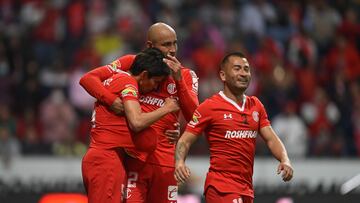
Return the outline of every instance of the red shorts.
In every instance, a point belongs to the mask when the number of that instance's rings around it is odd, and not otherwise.
[[[244,196],[239,194],[231,193],[222,193],[217,190],[216,189],[215,187],[211,186],[209,186],[206,191],[205,194],[205,198],[207,203],[253,203],[253,198],[248,196]]]
[[[169,167],[161,166],[143,162],[139,160],[134,158],[128,157],[125,162],[127,171],[128,179],[126,199],[127,203],[177,203],[177,183],[174,177],[174,167]]]
[[[122,202],[126,180],[126,174],[123,163],[124,152],[119,149],[108,149],[110,150],[89,148],[82,161],[82,171],[83,181],[88,197],[88,202],[91,203],[117,203]]]

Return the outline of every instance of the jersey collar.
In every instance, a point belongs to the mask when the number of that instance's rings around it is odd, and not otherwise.
[[[222,98],[231,104],[240,111],[242,111],[240,112],[244,111],[244,109],[246,101],[246,97],[247,96],[243,95],[243,100],[241,108],[234,100],[233,100],[227,97],[223,92],[224,91],[220,91],[219,94]]]

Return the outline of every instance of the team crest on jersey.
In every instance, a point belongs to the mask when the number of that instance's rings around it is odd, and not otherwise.
[[[136,89],[132,86],[130,86],[126,87],[124,90],[123,89],[121,93],[122,97],[128,96],[132,96],[137,97],[137,93]]]
[[[120,60],[116,60],[114,61],[107,66],[112,70],[112,71],[117,72],[119,71],[121,67],[121,63]]]
[[[171,83],[167,85],[167,90],[169,94],[175,94],[177,92],[176,87],[177,86],[173,83]]]
[[[201,114],[196,110],[195,111],[193,114],[192,119],[189,123],[190,126],[194,126],[198,124],[199,122],[199,118],[201,118]]]
[[[259,113],[256,111],[255,110],[252,114],[252,117],[256,123],[257,122],[259,121]]]

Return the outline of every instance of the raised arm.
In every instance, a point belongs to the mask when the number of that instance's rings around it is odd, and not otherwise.
[[[266,144],[270,150],[273,155],[280,163],[278,167],[277,172],[279,175],[282,171],[282,177],[284,181],[288,181],[292,179],[293,175],[293,169],[291,165],[291,163],[288,157],[285,147],[280,139],[273,130],[271,126],[267,126],[260,129],[260,133]]]
[[[192,118],[192,116],[195,110],[199,104],[198,95],[198,79],[194,71],[186,70],[182,72],[182,79],[178,80],[175,80],[178,93],[180,107],[184,117],[187,122],[189,122]]]
[[[180,63],[174,56],[168,55],[164,60],[172,71],[172,75],[176,83],[177,90],[178,94],[180,107],[186,121],[189,122],[192,118],[193,113],[199,104],[198,97],[198,79],[194,71],[187,69],[182,68]]]
[[[107,64],[106,66],[102,66],[95,69],[87,73],[81,78],[79,82],[82,87],[92,96],[94,97],[101,102],[106,104],[109,106],[111,106],[117,97],[117,95],[113,94],[102,85],[102,82],[116,73],[110,68],[109,68]]]
[[[186,130],[180,138],[176,146],[175,157],[175,162],[176,160],[175,167],[175,171],[174,175],[176,180],[180,183],[184,183],[190,176],[190,170],[185,164],[185,160],[187,156],[189,150],[192,144],[197,140],[198,136],[194,134],[187,131]]]
[[[166,98],[165,103],[162,107],[155,110],[151,112],[147,113],[142,112],[140,104],[137,100],[128,100],[124,101],[125,115],[126,113],[127,121],[128,119],[130,129],[135,132],[139,132],[145,128],[148,127],[155,122],[167,114],[173,112],[180,110],[176,100],[177,99],[170,98]]]
[[[113,62],[107,65],[99,67],[87,73],[80,79],[79,83],[90,95],[94,97],[101,102],[106,104],[111,107],[112,110],[116,113],[123,113],[124,109],[121,99],[116,96],[118,95],[113,94],[102,85],[102,82],[110,77],[115,74],[121,71],[126,71],[130,68],[135,57],[135,55],[126,55],[119,58]]]

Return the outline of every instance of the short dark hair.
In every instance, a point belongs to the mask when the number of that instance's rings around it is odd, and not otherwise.
[[[220,67],[222,69],[223,69],[225,65],[228,61],[230,57],[235,56],[242,58],[246,58],[246,56],[241,52],[232,52],[228,54],[224,56],[224,57],[221,62]]]
[[[164,55],[159,49],[155,48],[147,48],[136,55],[135,59],[131,66],[129,71],[134,75],[138,75],[142,72],[144,71],[148,71],[148,77],[150,78],[156,76],[167,76],[170,74],[170,70],[166,63],[163,61]]]

